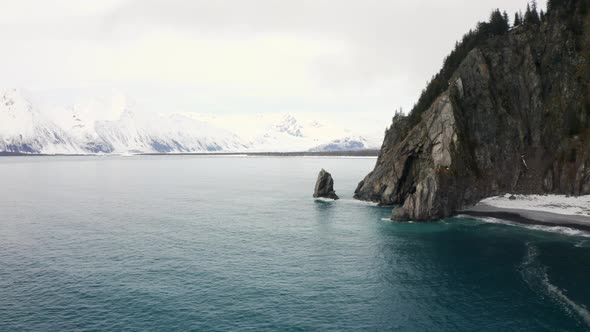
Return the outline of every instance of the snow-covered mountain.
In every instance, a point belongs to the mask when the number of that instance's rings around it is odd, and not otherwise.
[[[376,147],[369,142],[363,137],[359,136],[357,137],[346,137],[342,139],[337,139],[325,144],[320,145],[309,150],[315,152],[338,151],[356,151],[370,149]]]
[[[296,116],[286,113],[270,113],[250,115],[225,115],[219,116],[189,113],[186,116],[218,126],[222,126],[247,139],[251,144],[250,151],[265,152],[319,151],[337,151],[371,149],[378,149],[383,139],[382,134],[371,135],[371,131],[367,134],[360,135],[347,128],[336,119],[319,119],[317,115],[309,114],[300,114]]]
[[[96,131],[99,137],[109,144],[112,153],[121,151],[138,153],[143,152],[174,153],[235,151],[247,150],[250,146],[240,137],[226,130],[214,127],[208,124],[177,114],[166,116],[141,117],[126,109],[118,121],[109,121],[97,122]]]
[[[355,150],[379,147],[381,136],[371,139],[352,134],[350,130],[309,117],[279,113],[251,115],[229,115],[219,116],[195,113],[169,114],[144,114],[136,111],[124,98],[107,102],[94,100],[66,107],[59,107],[43,112],[35,107],[20,91],[12,89],[0,92],[0,152],[39,154],[148,153],[236,152],[270,152]]]
[[[18,90],[10,89],[0,94],[0,152],[64,154],[71,154],[84,153],[83,149],[79,147],[70,135],[52,121],[44,116],[37,110],[33,106]]]

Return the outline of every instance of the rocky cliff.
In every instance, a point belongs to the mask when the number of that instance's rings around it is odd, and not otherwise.
[[[471,50],[454,73],[447,90],[413,123],[408,116],[397,115],[386,134],[375,169],[360,182],[354,198],[390,205],[402,205],[393,212],[393,220],[407,220],[428,221],[450,216],[456,211],[474,204],[485,197],[507,192],[524,193],[557,193],[573,195],[590,194],[590,21],[586,13],[576,12],[579,27],[575,30],[564,16],[552,15],[539,25],[519,27],[502,36],[493,37]]]

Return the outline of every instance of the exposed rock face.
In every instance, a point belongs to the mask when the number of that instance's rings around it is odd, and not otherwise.
[[[548,20],[538,27],[519,28],[503,36],[488,40],[484,45],[472,50],[454,74],[448,89],[422,115],[418,124],[411,126],[407,117],[397,115],[386,134],[375,169],[360,182],[354,198],[390,205],[400,204],[401,208],[394,209],[393,219],[425,221],[447,217],[459,210],[474,204],[483,198],[508,192],[521,193],[555,193],[575,195],[590,194],[590,30],[586,27],[581,35],[576,35],[563,23],[556,18]]]
[[[315,198],[327,198],[336,200],[340,198],[335,193],[333,186],[334,182],[331,174],[322,169],[319,174],[317,179],[313,196]]]

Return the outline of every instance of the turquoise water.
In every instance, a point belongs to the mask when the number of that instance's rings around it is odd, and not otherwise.
[[[0,193],[0,331],[375,331],[392,330],[415,331],[489,331],[512,330],[558,331],[588,330],[590,319],[586,306],[590,305],[590,238],[464,219],[453,219],[431,224],[395,224],[387,221],[392,211],[350,199],[358,181],[373,167],[375,159],[277,158],[155,156],[151,157],[53,157],[1,158],[2,189]],[[335,202],[317,201],[311,198],[315,177],[322,166],[333,174],[337,192],[343,199]]]

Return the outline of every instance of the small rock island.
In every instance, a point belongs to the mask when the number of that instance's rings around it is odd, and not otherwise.
[[[336,200],[340,199],[336,194],[333,187],[334,183],[333,179],[330,173],[322,169],[319,174],[316,182],[313,197],[316,198],[326,198]]]

